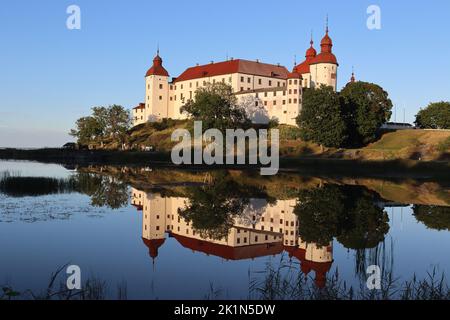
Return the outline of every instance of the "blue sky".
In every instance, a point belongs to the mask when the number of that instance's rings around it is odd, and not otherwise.
[[[295,55],[302,58],[308,45],[312,28],[317,47],[324,32],[325,18],[329,13],[330,35],[334,42],[334,51],[340,63],[339,86],[343,86],[349,80],[353,64],[358,79],[379,84],[388,91],[397,108],[397,120],[402,121],[405,107],[407,121],[413,121],[417,111],[431,101],[450,100],[450,9],[449,0],[421,1],[299,1],[237,1],[233,0],[221,1],[152,1],[148,0],[112,1],[101,0],[43,1],[3,0],[0,7],[0,39],[1,43],[0,76],[0,147],[12,146],[21,147],[57,146],[71,139],[67,133],[77,118],[89,114],[91,106],[118,104],[131,108],[144,99],[144,76],[151,63],[159,41],[165,66],[172,76],[177,76],[188,66],[222,60],[227,56],[282,64],[291,69]],[[66,25],[66,9],[71,3],[81,7],[81,30],[67,30]],[[366,25],[368,5],[381,6],[382,30],[369,30]]]

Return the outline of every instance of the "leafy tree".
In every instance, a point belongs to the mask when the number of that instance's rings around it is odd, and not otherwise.
[[[439,102],[435,103],[430,103],[425,109],[421,109],[416,116],[415,124],[419,127],[423,129],[450,129],[450,102]]]
[[[349,144],[356,146],[365,145],[375,140],[380,127],[389,120],[391,116],[392,102],[388,97],[388,93],[376,84],[364,82],[356,82],[347,84],[345,88],[340,93],[342,107],[346,114],[346,119],[349,136]]]
[[[76,129],[72,129],[69,134],[77,138],[79,144],[88,144],[92,142],[103,142],[105,138],[110,137],[115,141],[121,144],[125,142],[127,137],[127,132],[131,124],[131,120],[129,111],[118,105],[112,105],[107,108],[105,107],[96,107],[92,108],[92,115],[88,117],[84,117],[77,120],[76,125]]]
[[[345,118],[340,106],[339,97],[332,87],[322,86],[317,89],[309,89],[304,91],[303,98],[303,104],[301,112],[297,119],[297,123],[300,128],[300,133],[302,140],[311,141],[327,147],[341,147],[347,139],[347,134]]]
[[[413,213],[416,219],[421,222],[425,224],[428,228],[437,230],[442,231],[440,230],[445,230],[450,231],[450,207],[435,206],[415,205],[413,208]]]
[[[87,117],[82,117],[76,121],[76,129],[72,129],[70,132],[70,135],[77,138],[78,143],[84,145],[88,144],[98,138],[102,136],[103,132],[103,128],[96,118],[91,116]]]
[[[205,87],[199,88],[195,93],[195,100],[188,100],[186,104],[181,107],[180,111],[188,113],[194,120],[201,121],[203,122],[203,128],[205,129],[215,128],[220,130],[231,129],[244,126],[248,126],[249,122],[250,122],[243,107],[239,106],[231,86],[223,83],[216,83],[214,84],[209,84]]]

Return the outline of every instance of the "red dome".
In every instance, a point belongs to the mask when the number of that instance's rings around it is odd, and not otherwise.
[[[304,56],[308,59],[309,58],[314,58],[317,54],[317,52],[313,46],[314,43],[312,39],[310,43],[311,44],[310,48],[306,51],[306,55]]]
[[[153,64],[151,68],[147,71],[146,76],[147,77],[152,75],[165,76],[169,77],[169,73],[167,71],[162,65],[163,60],[161,58],[158,53],[153,60]]]
[[[316,56],[309,64],[328,63],[339,65],[338,64],[336,57],[332,52],[333,43],[331,38],[329,36],[328,26],[326,30],[326,34],[324,37],[321,42],[321,53]]]

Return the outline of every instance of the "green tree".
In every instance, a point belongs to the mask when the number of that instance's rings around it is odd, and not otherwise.
[[[125,142],[127,137],[127,132],[131,125],[131,118],[128,110],[124,109],[122,106],[116,105],[111,105],[107,110],[106,133],[110,136],[116,141],[121,144]]]
[[[74,137],[76,137],[79,144],[85,145],[90,143],[98,138],[101,138],[103,134],[103,128],[102,126],[95,117],[90,116],[88,117],[83,117],[77,120],[75,124],[76,128],[71,130],[69,134]]]
[[[353,146],[359,146],[368,144],[376,139],[379,128],[390,119],[392,113],[391,110],[393,105],[391,100],[388,97],[388,93],[376,84],[364,82],[356,82],[347,84],[345,88],[340,93],[342,108],[346,114],[346,120],[349,137],[349,144]]]
[[[438,102],[436,103],[430,103],[425,109],[421,109],[416,116],[415,125],[423,129],[450,129],[450,102]]]
[[[333,87],[322,86],[317,89],[309,89],[304,91],[303,96],[303,104],[301,112],[297,119],[297,123],[300,128],[300,135],[303,140],[314,142],[327,147],[341,147],[347,139],[347,130],[344,115],[341,109],[338,93],[334,92]]]
[[[205,129],[215,128],[220,130],[231,129],[246,126],[248,126],[250,122],[243,107],[239,106],[231,86],[223,83],[213,83],[199,89],[195,93],[195,100],[188,100],[186,104],[181,107],[180,111],[188,113],[195,121],[202,121],[204,130]]]
[[[96,107],[92,108],[92,115],[88,117],[84,117],[77,120],[76,125],[76,129],[72,129],[69,134],[77,138],[79,144],[88,144],[92,142],[99,142],[102,144],[107,137],[111,138],[116,142],[120,144],[125,143],[127,136],[127,132],[131,124],[131,120],[129,111],[118,105],[114,105],[107,107]]]

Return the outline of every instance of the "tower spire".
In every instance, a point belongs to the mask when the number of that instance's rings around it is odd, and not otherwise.
[[[326,18],[326,34],[330,33],[329,32],[329,17],[327,13]]]
[[[352,83],[356,82],[356,80],[354,72],[354,66],[352,66],[352,75],[350,81]]]

